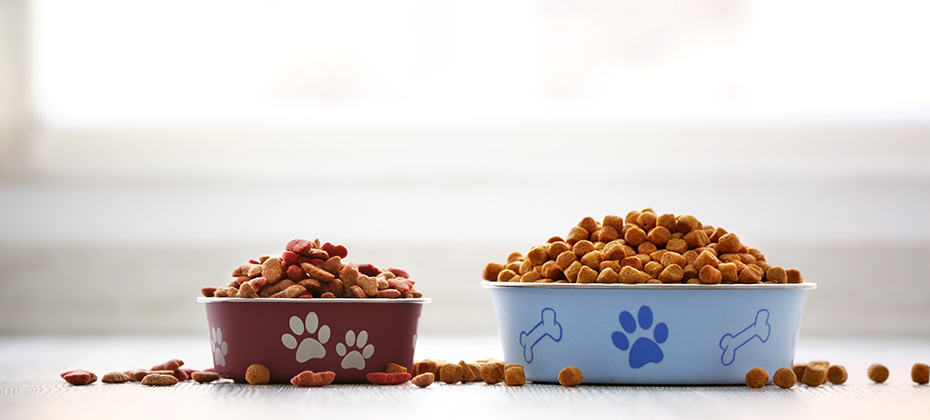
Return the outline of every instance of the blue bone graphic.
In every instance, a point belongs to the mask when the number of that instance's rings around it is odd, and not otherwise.
[[[771,331],[771,327],[768,322],[769,318],[769,313],[767,309],[762,309],[757,312],[753,323],[735,335],[725,334],[720,341],[719,346],[723,351],[721,358],[723,365],[728,366],[734,362],[736,350],[758,337],[760,341],[764,343],[768,340]]]
[[[519,341],[524,350],[524,358],[527,363],[531,363],[533,359],[533,347],[546,336],[550,337],[553,341],[557,342],[561,340],[562,336],[562,326],[556,320],[556,312],[550,308],[544,308],[541,313],[541,320],[528,332],[521,332]]]

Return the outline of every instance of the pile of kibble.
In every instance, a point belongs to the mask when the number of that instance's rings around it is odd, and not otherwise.
[[[236,267],[232,273],[233,279],[227,287],[205,287],[200,290],[204,297],[275,298],[420,298],[422,294],[414,289],[414,284],[405,270],[394,268],[382,270],[371,264],[358,265],[342,261],[348,254],[346,247],[327,242],[322,244],[319,239],[312,240],[295,239],[288,242],[281,256],[264,256]]]
[[[651,208],[628,213],[625,218],[607,214],[600,223],[592,217],[586,217],[576,226],[572,227],[565,238],[553,236],[544,244],[532,247],[526,255],[514,251],[508,258],[506,264],[491,262],[484,268],[483,277],[487,281],[510,282],[574,283],[665,283],[716,284],[727,283],[758,284],[803,283],[800,271],[769,265],[760,250],[743,245],[736,235],[721,228],[703,224],[691,215],[656,214]]]

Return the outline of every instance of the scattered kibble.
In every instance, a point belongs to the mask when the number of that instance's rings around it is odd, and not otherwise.
[[[840,385],[845,383],[848,379],[848,375],[846,369],[841,365],[832,365],[828,368],[827,377],[830,383]]]
[[[889,375],[889,370],[885,366],[876,363],[869,366],[867,372],[869,379],[877,383],[884,383],[888,379]]]
[[[827,377],[828,366],[821,363],[810,362],[807,366],[801,379],[802,383],[808,386],[815,387],[822,385],[826,381]]]
[[[191,374],[192,379],[196,382],[201,383],[207,383],[215,381],[220,378],[218,374],[214,372],[210,372],[198,371]]]
[[[124,372],[110,372],[102,376],[101,381],[103,383],[108,383],[112,384],[123,383],[131,381],[133,379],[129,375]]]
[[[426,388],[434,382],[434,374],[430,372],[426,372],[412,378],[410,381],[416,386],[420,388]]]
[[[92,372],[86,370],[80,369],[68,371],[61,374],[60,376],[71,385],[87,385],[92,383],[97,380],[97,376]]]
[[[141,385],[154,386],[170,386],[179,383],[178,379],[172,375],[152,373],[145,376],[141,381]]]
[[[250,384],[254,385],[263,384],[267,384],[270,380],[270,372],[268,368],[263,365],[259,364],[252,364],[247,368],[245,376],[246,381]]]
[[[480,370],[480,376],[483,381],[487,384],[496,384],[500,382],[504,379],[504,368],[502,364],[493,362],[491,362],[483,365]]]
[[[507,386],[524,386],[526,381],[524,369],[521,365],[508,365],[504,371],[504,381]]]
[[[918,384],[923,385],[930,383],[930,368],[927,364],[919,363],[915,363],[912,368],[911,374],[912,380]]]
[[[448,363],[443,365],[439,370],[439,376],[441,381],[448,384],[453,384],[461,381],[464,374],[463,369],[460,365],[452,363]]]
[[[371,384],[380,385],[397,385],[405,383],[411,380],[411,374],[406,372],[387,373],[383,372],[373,372],[366,374],[366,378]]]
[[[558,378],[559,383],[563,386],[568,387],[573,387],[579,385],[583,382],[583,375],[579,368],[573,366],[569,366],[560,371]]]
[[[795,373],[792,369],[782,367],[778,369],[773,376],[773,380],[774,384],[782,388],[791,388],[795,385],[797,381],[797,377]]]
[[[769,380],[769,376],[765,369],[757,367],[750,370],[746,373],[745,377],[745,381],[746,385],[752,388],[761,388],[767,384]]]

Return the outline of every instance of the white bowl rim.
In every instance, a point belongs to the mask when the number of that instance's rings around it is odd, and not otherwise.
[[[383,304],[387,303],[398,304],[408,303],[415,304],[423,304],[431,302],[432,298],[314,298],[310,299],[300,298],[249,298],[227,297],[197,297],[196,301],[203,303],[217,303],[221,302],[240,303],[257,303],[261,302],[270,303],[323,303],[327,304],[338,303],[346,303]]]
[[[610,284],[596,283],[534,283],[512,282],[499,282],[481,281],[481,287],[488,288],[514,288],[547,289],[602,289],[625,290],[774,290],[797,289],[816,289],[817,283],[751,284],[718,284],[714,285],[673,283],[667,284],[628,284],[614,283]]]

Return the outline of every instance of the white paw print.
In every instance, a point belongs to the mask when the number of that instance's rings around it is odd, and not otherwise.
[[[373,355],[375,350],[373,344],[367,344],[368,336],[367,332],[363,330],[359,332],[357,338],[354,331],[348,330],[345,336],[345,344],[341,343],[337,343],[336,348],[336,353],[343,358],[340,366],[344,369],[349,369],[351,368],[361,370],[365,368],[366,360]],[[347,351],[354,346],[356,350]],[[361,349],[361,352],[357,350]]]
[[[330,329],[328,325],[319,326],[318,316],[313,311],[307,314],[305,321],[296,316],[292,316],[289,321],[290,330],[293,334],[287,333],[283,334],[281,338],[283,345],[290,350],[296,349],[296,358],[297,362],[302,363],[315,358],[322,358],[326,356],[326,351],[323,345],[329,341],[330,337]],[[308,337],[301,340],[298,347],[297,337],[304,334],[305,328],[308,335],[317,334],[317,338]]]
[[[214,350],[214,364],[221,366],[225,366],[225,356],[228,352],[228,346],[226,342],[222,340],[222,332],[220,328],[211,328],[212,342],[212,346]]]

